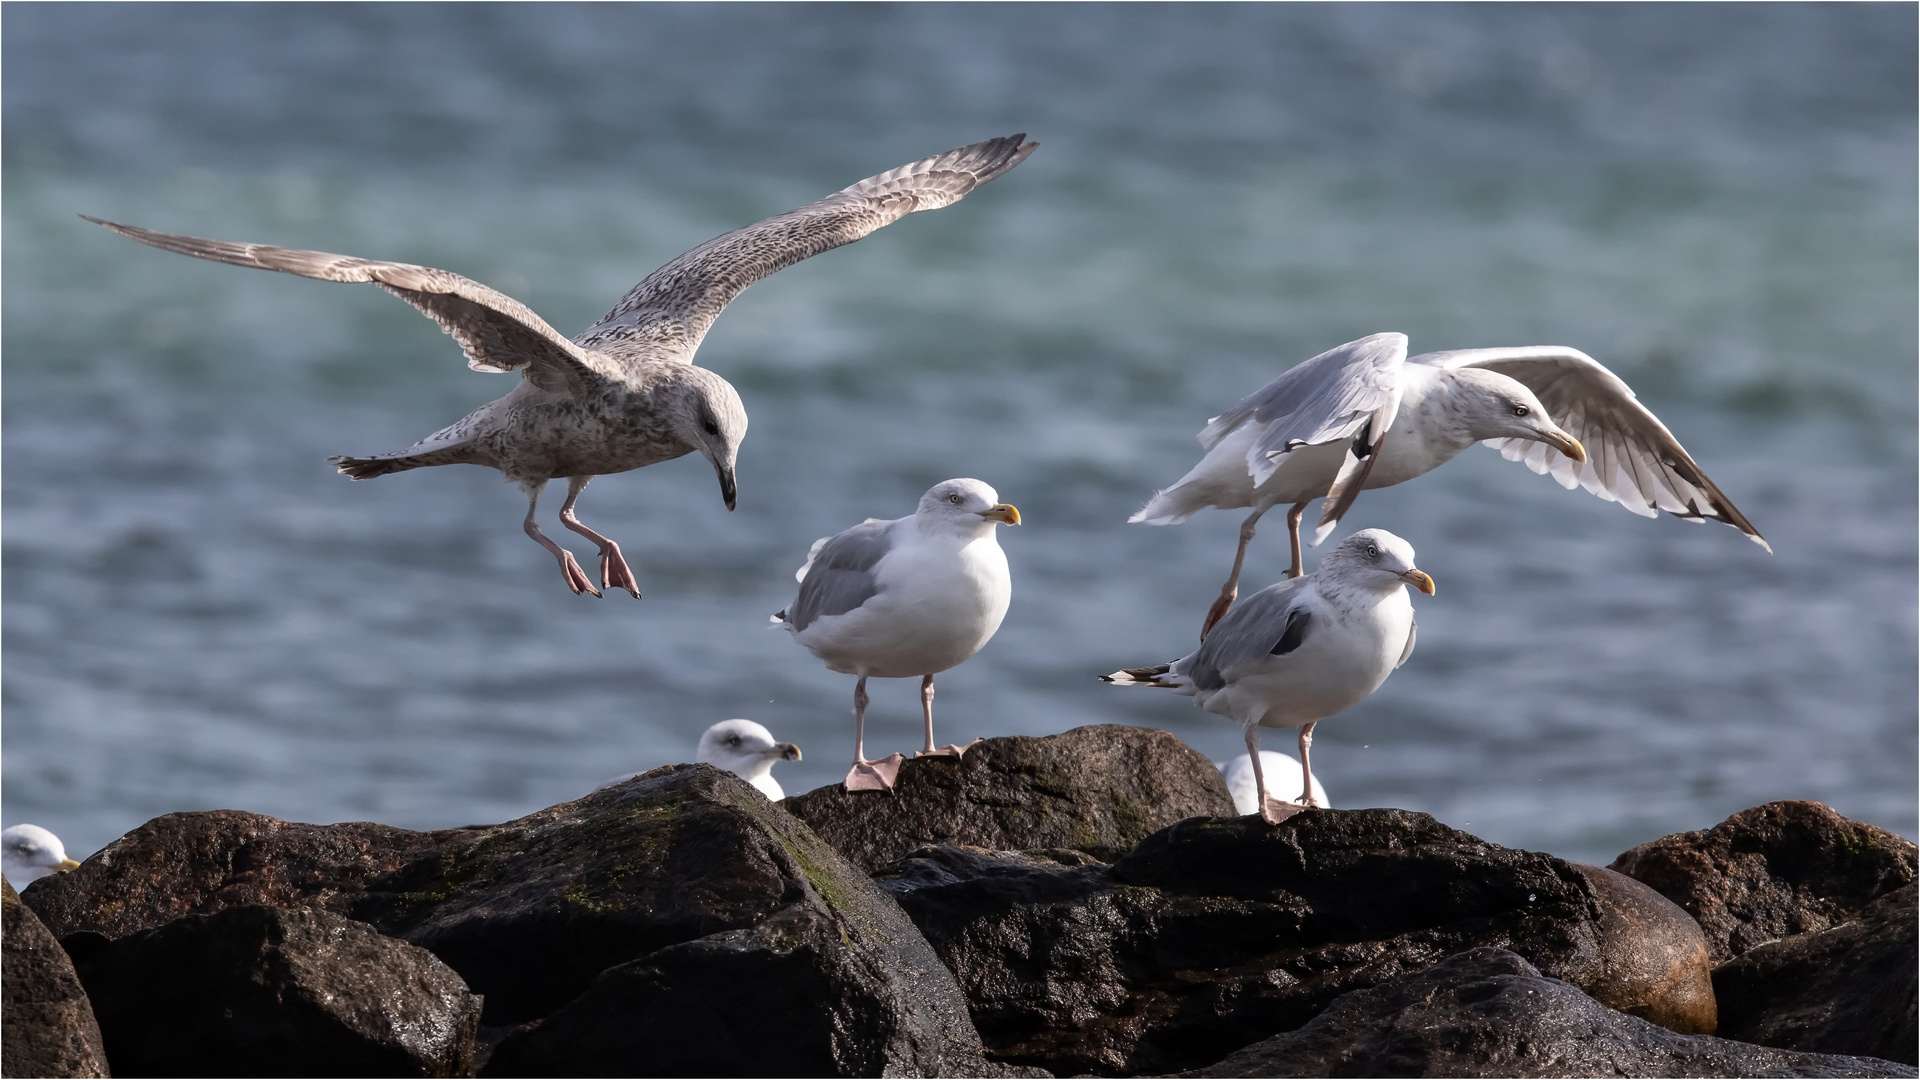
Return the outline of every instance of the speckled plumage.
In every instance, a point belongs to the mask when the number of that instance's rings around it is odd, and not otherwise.
[[[754,282],[805,258],[854,241],[912,212],[943,207],[1021,163],[1038,145],[1016,135],[974,144],[878,174],[809,205],[715,238],[674,259],[636,285],[600,321],[568,340],[524,305],[475,281],[430,267],[262,245],[178,236],[87,218],[133,240],[194,257],[331,281],[371,283],[417,307],[457,340],[474,370],[523,374],[514,391],[396,454],[335,458],[341,472],[357,480],[425,466],[465,463],[495,468],[530,496],[525,531],[555,555],[573,591],[600,594],[569,555],[542,534],[532,520],[540,491],[551,478],[570,479],[562,523],[600,546],[603,584],[640,594],[615,543],[581,525],[571,511],[580,490],[595,475],[623,472],[700,451],[713,464],[729,509],[735,504],[734,462],[748,419],[736,392],[723,378],[691,363],[704,334],[727,304]]]

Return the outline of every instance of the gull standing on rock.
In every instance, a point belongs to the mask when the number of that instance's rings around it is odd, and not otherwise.
[[[67,856],[62,841],[52,832],[38,825],[19,824],[0,831],[0,872],[18,888],[42,877],[77,867],[81,864]]]
[[[1203,626],[1203,639],[1234,601],[1244,558],[1259,518],[1276,504],[1289,503],[1290,578],[1302,574],[1300,520],[1310,500],[1325,497],[1314,544],[1323,542],[1363,489],[1396,485],[1429,472],[1480,440],[1571,489],[1576,485],[1649,518],[1661,511],[1697,523],[1711,517],[1736,527],[1770,552],[1766,541],[1709,479],[1669,431],[1616,375],[1581,351],[1560,346],[1472,349],[1407,356],[1407,336],[1381,332],[1331,349],[1288,370],[1208,423],[1197,438],[1208,452],[1197,466],[1128,519],[1133,523],[1178,524],[1205,508],[1253,508],[1243,524],[1231,573]]]
[[[890,790],[903,758],[898,752],[877,760],[865,759],[863,742],[868,678],[920,677],[926,747],[915,756],[960,756],[965,748],[955,745],[935,749],[932,724],[934,675],[969,659],[995,634],[1009,608],[1011,584],[1007,561],[994,533],[996,524],[1019,525],[1018,508],[999,501],[994,489],[979,480],[947,479],[924,493],[913,516],[892,520],[870,519],[837,535],[816,541],[796,576],[801,585],[795,602],[771,618],[832,670],[857,676],[855,692],[856,753],[844,785],[847,790]]]
[[[1261,812],[1260,787],[1250,754],[1244,753],[1225,761],[1213,763],[1222,774],[1230,795],[1239,813],[1245,815]],[[1260,753],[1261,769],[1262,774],[1277,774],[1282,770],[1300,768],[1300,762],[1284,752],[1263,749]],[[1310,790],[1312,805],[1327,808],[1332,804],[1318,776],[1311,777]]]
[[[1414,612],[1404,585],[1433,595],[1434,580],[1415,566],[1413,549],[1406,541],[1384,530],[1367,528],[1348,537],[1327,554],[1314,574],[1288,579],[1258,591],[1224,617],[1195,652],[1168,665],[1115,672],[1100,678],[1117,684],[1160,686],[1194,698],[1197,706],[1242,724],[1263,819],[1276,824],[1302,807],[1316,805],[1309,753],[1315,723],[1366,700],[1412,653],[1416,639]],[[1293,806],[1269,796],[1257,734],[1260,727],[1298,727],[1303,792]]]
[[[803,259],[854,241],[910,213],[944,207],[1021,163],[1037,146],[1021,134],[978,143],[878,174],[807,206],[717,237],[672,260],[631,289],[607,315],[570,341],[523,304],[454,273],[422,266],[256,244],[177,236],[86,217],[138,242],[199,258],[332,281],[373,283],[430,316],[461,345],[472,370],[521,373],[524,379],[512,392],[401,452],[334,459],[340,472],[357,480],[425,466],[472,463],[497,469],[529,497],[523,531],[555,556],[570,590],[601,595],[571,554],[544,535],[534,521],[538,498],[549,479],[569,481],[560,521],[599,548],[602,587],[641,592],[617,544],[578,521],[574,502],[590,480],[699,452],[714,467],[729,512],[736,504],[735,459],[749,420],[736,392],[725,379],[691,362],[705,333],[724,307],[752,283]]]

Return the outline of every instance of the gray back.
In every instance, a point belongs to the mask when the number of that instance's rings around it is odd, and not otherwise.
[[[798,597],[788,610],[787,620],[797,632],[822,617],[843,614],[858,607],[879,591],[872,570],[892,547],[889,531],[896,522],[892,520],[870,520],[829,538],[812,559],[800,586]]]
[[[1227,673],[1270,654],[1286,633],[1290,612],[1309,597],[1304,584],[1310,579],[1303,577],[1286,580],[1264,588],[1239,603],[1215,626],[1187,665],[1186,673],[1196,686],[1203,691],[1218,690],[1226,685]]]

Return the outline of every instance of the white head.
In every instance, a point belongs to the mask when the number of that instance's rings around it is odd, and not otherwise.
[[[30,824],[10,826],[0,833],[0,867],[8,881],[18,887],[53,873],[76,868],[80,863],[68,858],[61,840],[46,828]]]
[[[719,481],[723,498],[730,512],[735,508],[737,497],[735,474],[738,450],[748,427],[747,413],[735,389],[719,375],[693,365],[686,365],[667,413],[673,434],[699,452],[713,466]]]
[[[970,535],[987,530],[997,524],[1019,525],[1021,517],[1016,506],[998,501],[997,492],[989,485],[976,479],[959,478],[944,481],[928,490],[919,501],[915,515],[921,529]]]
[[[1579,441],[1556,424],[1538,398],[1527,386],[1504,374],[1483,368],[1464,367],[1450,370],[1457,393],[1447,403],[1449,411],[1473,441],[1503,438],[1519,438],[1548,443],[1575,461],[1585,462],[1587,454]]]
[[[1407,541],[1383,529],[1365,529],[1350,535],[1323,558],[1315,574],[1346,586],[1385,591],[1408,585],[1430,595],[1435,593],[1433,578],[1416,568],[1414,550]]]
[[[770,774],[774,763],[783,760],[797,761],[802,759],[801,749],[794,744],[776,741],[764,726],[747,719],[731,719],[712,725],[703,735],[699,744],[696,760],[734,773],[752,784],[773,800],[785,798],[783,790]]]

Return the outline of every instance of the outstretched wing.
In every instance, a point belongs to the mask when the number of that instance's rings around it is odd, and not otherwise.
[[[1407,338],[1403,333],[1378,333],[1331,349],[1289,369],[1221,415],[1212,419],[1198,437],[1201,445],[1209,450],[1240,424],[1251,421],[1263,427],[1248,453],[1247,465],[1257,487],[1271,476],[1284,454],[1295,448],[1337,441],[1358,434],[1371,422],[1374,440],[1384,436],[1396,416],[1402,392],[1398,371],[1406,358]]]
[[[890,531],[895,521],[870,519],[865,522],[815,544],[804,567],[797,598],[787,610],[775,616],[776,621],[783,621],[799,632],[819,618],[842,614],[854,610],[879,592],[874,569],[892,547]]]
[[[326,281],[375,284],[427,314],[461,345],[471,369],[492,372],[520,371],[538,387],[558,391],[574,389],[603,377],[592,356],[565,338],[524,305],[492,289],[456,274],[428,267],[312,251],[167,234],[80,215],[123,236],[168,251],[235,265],[277,271]]]
[[[1487,440],[1509,460],[1520,460],[1537,473],[1550,473],[1566,489],[1578,486],[1641,515],[1653,518],[1661,510],[1695,523],[1712,518],[1737,528],[1770,552],[1770,545],[1712,482],[1662,422],[1641,403],[1627,384],[1594,359],[1571,347],[1543,346],[1446,351],[1420,355],[1408,361],[1442,368],[1479,367],[1499,372],[1524,384],[1540,399],[1555,423],[1579,440],[1587,451],[1587,462],[1576,462],[1541,442],[1517,439]]]
[[[1039,145],[1018,134],[963,147],[871,177],[814,203],[715,238],[678,257],[640,281],[607,315],[574,339],[580,345],[617,351],[625,341],[667,346],[689,360],[719,312],[751,284],[801,260],[860,239],[910,213],[949,206],[975,188],[1016,167]]]

